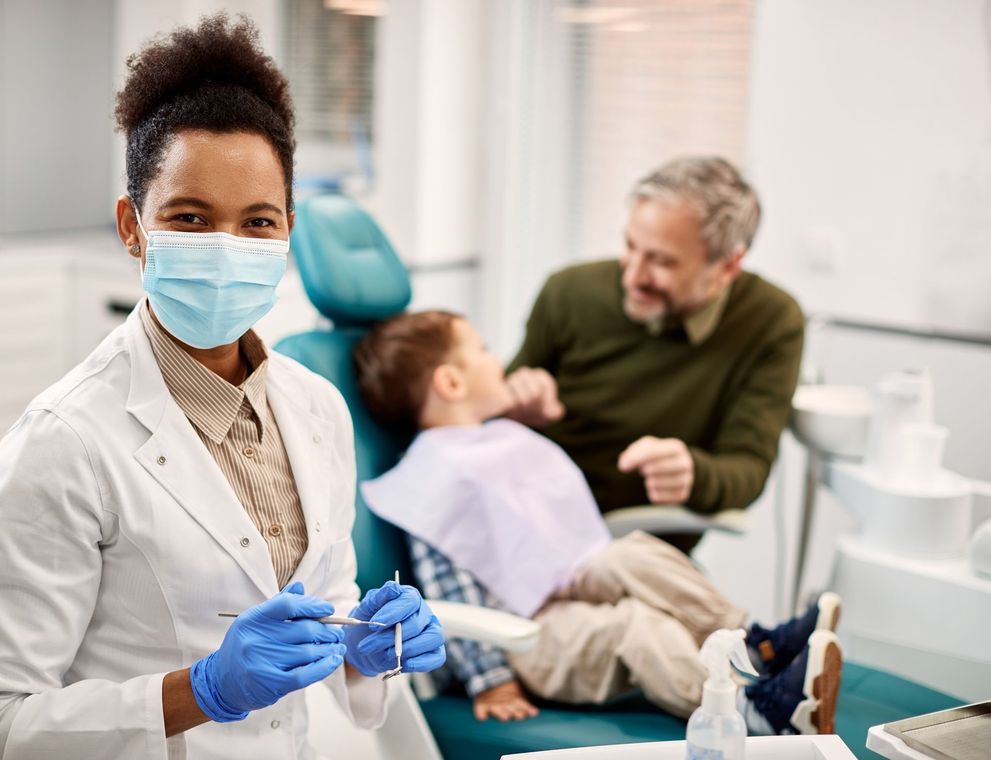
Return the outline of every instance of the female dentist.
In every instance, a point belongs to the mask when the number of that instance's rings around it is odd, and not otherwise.
[[[386,696],[381,674],[395,665],[393,628],[324,625],[313,619],[337,611],[402,627],[404,670],[431,670],[444,662],[443,633],[416,590],[389,582],[357,601],[352,527],[355,474],[351,419],[335,387],[289,359],[269,352],[250,328],[275,302],[275,288],[285,269],[292,215],[293,117],[285,79],[259,48],[254,26],[219,15],[158,40],[130,59],[127,82],[117,97],[116,121],[127,137],[128,194],[116,202],[119,239],[141,264],[147,299],[81,364],[35,399],[0,444],[0,752],[4,759],[310,758],[303,687],[322,680],[355,724],[374,727],[384,719]],[[226,610],[243,611],[233,622],[217,614]]]

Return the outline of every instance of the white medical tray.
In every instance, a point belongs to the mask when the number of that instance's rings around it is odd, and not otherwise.
[[[746,741],[746,760],[855,760],[855,756],[837,735],[814,736],[748,737]],[[501,760],[683,760],[685,756],[685,741],[655,742],[602,746],[505,755]]]

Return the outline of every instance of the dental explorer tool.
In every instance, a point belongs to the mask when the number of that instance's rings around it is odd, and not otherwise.
[[[339,625],[366,625],[374,627],[388,627],[387,625],[379,622],[363,620],[351,617],[341,616],[325,616],[318,618],[311,618],[318,622],[326,624]],[[220,612],[217,616],[234,618],[238,617],[238,613],[224,612]]]

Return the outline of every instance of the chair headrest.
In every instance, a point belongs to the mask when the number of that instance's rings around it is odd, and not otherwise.
[[[411,287],[408,272],[380,228],[370,215],[351,199],[340,195],[320,195],[300,201],[296,206],[296,220],[291,236],[291,245],[307,295],[318,311],[337,325],[369,325],[404,310],[411,299]]]

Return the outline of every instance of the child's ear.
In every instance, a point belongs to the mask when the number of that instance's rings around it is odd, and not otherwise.
[[[448,402],[461,400],[466,392],[466,384],[462,372],[452,364],[441,364],[432,373],[431,386],[434,392],[443,400]]]

